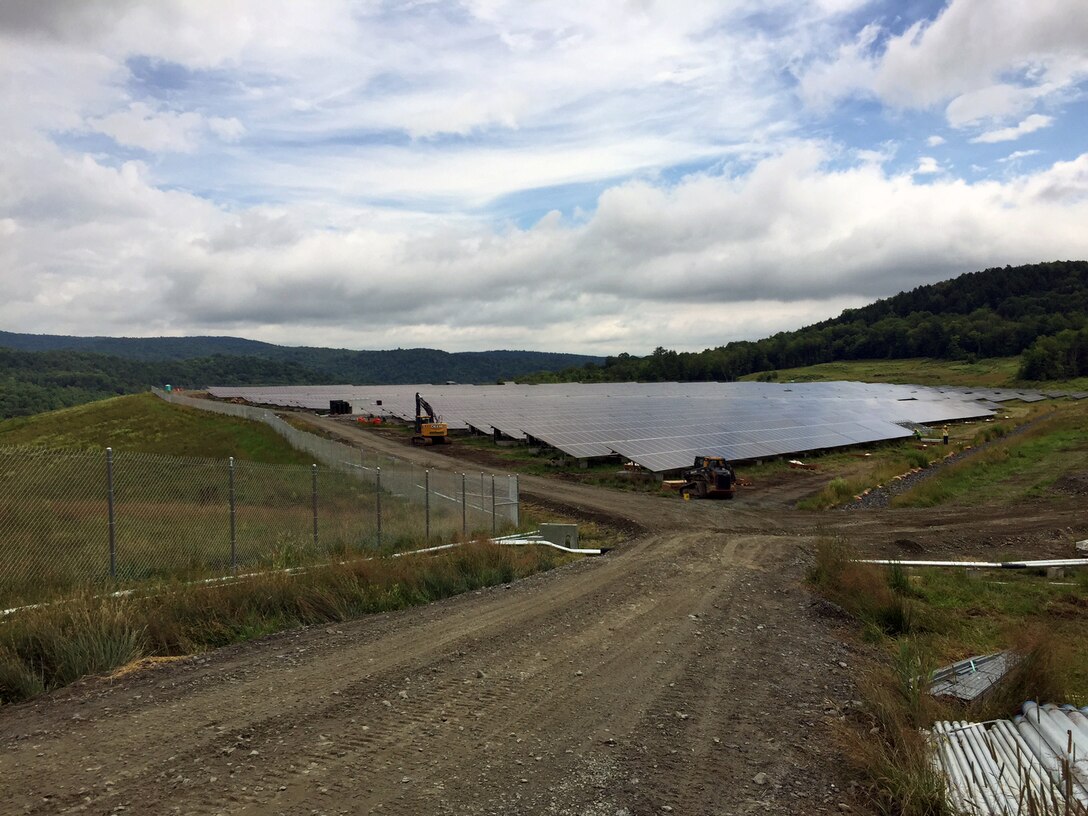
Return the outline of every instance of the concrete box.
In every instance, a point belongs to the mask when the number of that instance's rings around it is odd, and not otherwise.
[[[578,527],[574,524],[548,523],[541,523],[539,526],[539,532],[542,538],[552,543],[570,548],[578,548]]]

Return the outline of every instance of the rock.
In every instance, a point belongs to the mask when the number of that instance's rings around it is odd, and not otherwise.
[[[761,786],[767,784],[768,779],[768,775],[764,772],[759,772],[753,777],[752,781],[756,784]]]
[[[476,672],[476,678],[479,679],[483,679],[487,676],[484,671],[483,671],[479,669]]]

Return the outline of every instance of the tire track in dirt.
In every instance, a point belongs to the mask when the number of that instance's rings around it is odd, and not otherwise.
[[[823,700],[851,698],[849,675],[833,659],[848,656],[825,623],[808,617],[799,545],[809,540],[803,523],[730,504],[698,503],[559,484],[554,500],[628,519],[649,532],[602,559],[581,561],[525,581],[410,610],[275,636],[109,682],[91,681],[50,697],[0,712],[6,738],[0,756],[0,787],[9,792],[0,813],[128,812],[217,814],[408,813],[643,813],[669,806],[682,813],[833,812],[842,769],[807,746],[830,738]],[[541,478],[531,489],[544,492],[551,483]],[[766,772],[766,785],[751,781]]]

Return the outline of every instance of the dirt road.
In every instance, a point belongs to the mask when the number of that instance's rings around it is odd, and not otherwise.
[[[365,814],[653,814],[836,813],[851,802],[846,771],[834,748],[834,725],[857,694],[850,678],[857,659],[833,619],[821,618],[802,584],[810,547],[834,526],[893,545],[895,525],[886,514],[800,514],[735,503],[682,502],[525,477],[523,491],[558,505],[621,518],[635,534],[617,551],[520,582],[397,613],[298,631],[133,673],[114,681],[97,679],[33,702],[0,710],[0,813]],[[413,450],[422,461],[437,454]]]

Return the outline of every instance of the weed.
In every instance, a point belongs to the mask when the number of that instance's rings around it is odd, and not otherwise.
[[[914,609],[910,600],[892,590],[891,577],[877,566],[856,562],[853,549],[838,540],[828,539],[817,543],[815,564],[810,577],[823,594],[853,615],[866,626],[875,637],[886,635],[895,636],[912,632],[916,629]]]
[[[899,562],[890,565],[888,569],[888,583],[890,588],[899,595],[913,595],[913,589],[910,584],[909,577],[906,570]]]
[[[915,671],[921,666],[917,655],[905,648],[892,666],[878,666],[859,676],[859,685],[866,700],[867,728],[844,727],[842,734],[847,756],[867,780],[866,788],[870,801],[878,813],[899,816],[953,816],[948,802],[944,778],[932,765],[924,735],[918,726],[924,710],[924,692],[917,688]]]

